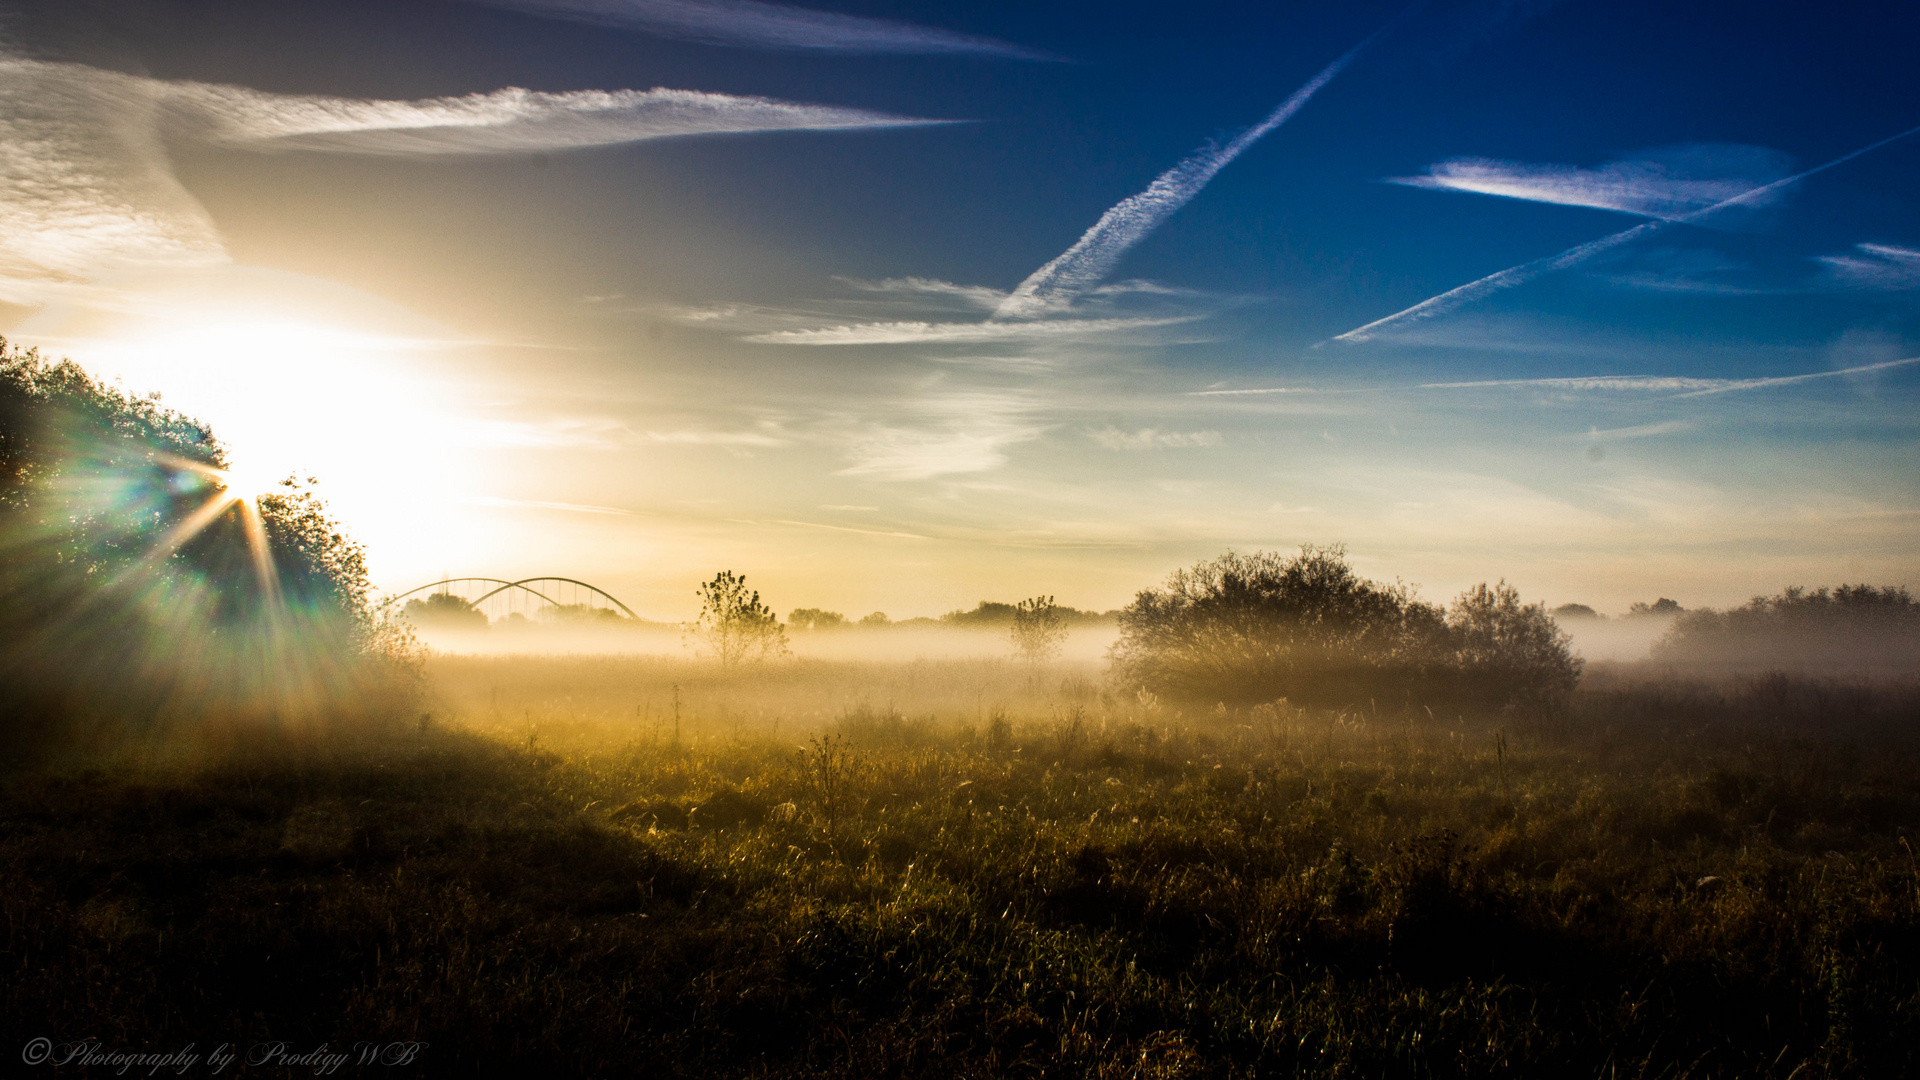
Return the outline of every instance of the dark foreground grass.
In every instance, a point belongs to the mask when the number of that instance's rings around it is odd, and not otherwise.
[[[1825,1077],[1920,1074],[1920,871],[1908,838],[1920,824],[1916,693],[1773,679],[1723,688],[1600,682],[1552,720],[1264,709],[1188,714],[1066,687],[1047,718],[930,719],[859,707],[807,748],[733,725],[693,747],[609,723],[561,744],[440,723],[316,745],[226,749],[197,764],[13,777],[0,797],[1,1072],[87,1074],[12,1064],[32,1036],[134,1053],[285,1042],[292,1052],[424,1039],[416,1058],[381,1074],[567,1076],[1389,1076]],[[222,1075],[310,1075],[316,1069],[242,1061]]]

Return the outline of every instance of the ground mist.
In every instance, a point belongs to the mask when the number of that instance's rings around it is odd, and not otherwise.
[[[1920,823],[1920,687],[1774,676],[1687,682],[1640,667],[1599,666],[1559,709],[1461,711],[1386,700],[1333,708],[1175,703],[1113,689],[1091,665],[1036,666],[987,659],[881,663],[802,661],[733,670],[667,659],[436,657],[420,712],[372,731],[218,738],[171,764],[11,775],[0,797],[0,901],[6,969],[0,1012],[15,1039],[91,1037],[132,1051],[216,1043],[424,1040],[421,1075],[734,1076],[1885,1076],[1915,1072],[1920,1011],[1920,873],[1909,839]]]

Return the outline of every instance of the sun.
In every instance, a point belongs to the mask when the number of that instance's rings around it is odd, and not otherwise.
[[[285,485],[290,479],[290,474],[285,470],[278,470],[253,463],[244,463],[215,473],[215,479],[228,494],[238,500],[254,504],[262,496],[271,494]]]

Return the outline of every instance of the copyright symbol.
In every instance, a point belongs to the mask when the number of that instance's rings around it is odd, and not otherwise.
[[[43,1063],[50,1057],[52,1048],[51,1040],[46,1037],[36,1037],[27,1042],[22,1053],[22,1058],[25,1063],[36,1066]]]

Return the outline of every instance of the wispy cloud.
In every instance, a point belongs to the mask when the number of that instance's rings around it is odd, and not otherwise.
[[[1292,387],[1269,387],[1265,388],[1218,388],[1189,392],[1189,396],[1257,396],[1280,395],[1308,395],[1331,392],[1316,388]]]
[[[1632,426],[1608,429],[1593,428],[1577,438],[1594,442],[1625,440],[1655,437],[1672,434],[1680,434],[1698,429],[1697,422],[1685,420],[1669,420]]]
[[[1033,319],[1070,307],[1074,299],[1109,275],[1124,254],[1193,198],[1226,166],[1252,145],[1295,115],[1315,94],[1353,62],[1382,33],[1382,29],[1328,65],[1260,121],[1223,146],[1210,143],[1159,176],[1145,190],[1114,205],[1068,249],[1026,278],[1000,305],[994,316],[999,319]]]
[[[872,54],[964,55],[1042,61],[1059,59],[1051,54],[986,37],[900,22],[847,15],[750,0],[472,0],[485,5],[550,18],[639,31],[670,38],[707,44],[777,50]]]
[[[1554,204],[1594,208],[1671,221],[1732,201],[1787,174],[1790,164],[1784,155],[1766,148],[1740,145],[1695,144],[1653,152],[1636,159],[1613,162],[1593,169],[1547,164],[1531,164],[1483,158],[1456,158],[1432,166],[1425,175],[1393,178],[1387,182],[1413,187],[1464,192]],[[1778,200],[1785,192],[1775,188],[1764,198],[1737,203],[1744,207],[1758,207]]]
[[[767,524],[820,530],[887,538],[922,540],[932,539],[926,535],[896,530],[872,529],[786,519],[771,519]]]
[[[748,336],[743,340],[764,344],[827,346],[901,344],[1020,342],[1095,338],[1193,322],[1199,315],[1155,318],[1080,319],[1027,322],[940,323],[917,321],[881,322],[768,332]]]
[[[602,515],[629,516],[633,511],[615,507],[550,501],[522,500],[490,496],[476,496],[464,498],[458,501],[471,505],[508,509],[533,509]]]
[[[0,58],[0,277],[70,283],[89,280],[105,268],[178,268],[222,265],[230,261],[218,230],[202,205],[177,182],[159,144],[148,81],[72,65]]]
[[[888,127],[922,122],[854,109],[678,90],[541,93],[518,89],[414,102],[268,94],[241,87],[155,80],[73,64],[0,57],[0,297],[29,305],[117,271],[222,267],[232,262],[206,209],[176,181],[161,142],[162,133],[257,149],[299,149],[386,154],[504,154],[565,149],[697,134]]]
[[[1852,253],[1819,257],[1831,282],[1853,288],[1896,291],[1920,288],[1920,250],[1875,243],[1858,243]]]
[[[1775,291],[1741,283],[1735,276],[1751,273],[1751,268],[1716,252],[1694,249],[1660,248],[1647,251],[1635,260],[1632,268],[1605,275],[1603,279],[1618,285],[1662,292],[1731,296],[1736,295],[1754,295]]]
[[[1162,431],[1149,427],[1130,432],[1109,426],[1102,429],[1088,432],[1088,437],[1106,449],[1116,451],[1203,447],[1219,446],[1224,439],[1219,432],[1210,430],[1190,432]]]
[[[845,278],[836,279],[857,290],[875,293],[901,294],[957,300],[967,306],[986,311],[995,310],[1008,294],[1004,291],[984,286],[970,286],[934,279],[914,277],[868,280]]]
[[[840,475],[895,481],[909,481],[992,471],[1006,464],[1008,447],[1039,438],[1045,427],[1034,418],[1039,403],[1026,394],[987,391],[953,392],[935,383],[927,396],[895,404],[890,411],[897,418],[884,423],[854,426],[846,435],[847,453],[852,462]]]
[[[1607,375],[1435,382],[1398,386],[1323,389],[1296,387],[1246,388],[1215,388],[1188,392],[1187,396],[1236,396],[1393,393],[1411,391],[1513,389],[1573,392],[1658,394],[1681,398],[1777,387],[1837,377],[1855,376],[1919,364],[1920,357],[1910,357],[1796,375],[1740,379],[1658,375]]]
[[[1669,219],[1656,219],[1548,257],[1511,267],[1458,287],[1330,339],[1350,343],[1369,341],[1405,324],[1437,318],[1493,294],[1586,262],[1601,254],[1650,235],[1676,223],[1692,223],[1737,206],[1760,205],[1776,196],[1778,190],[1920,132],[1918,125],[1804,171],[1752,189],[1721,202]]]
[[[1695,397],[1712,394],[1758,389],[1765,389],[1836,377],[1855,376],[1888,370],[1920,363],[1920,356],[1854,366],[1828,371],[1789,376],[1736,380],[1725,380],[1723,385],[1699,389],[1676,396],[1683,397]]]
[[[768,447],[784,445],[784,440],[762,433],[682,430],[669,432],[649,431],[645,435],[646,440],[658,444],[708,446],[745,446]]]
[[[1527,389],[1548,389],[1581,392],[1669,393],[1722,388],[1734,380],[1677,376],[1623,375],[1619,376],[1583,376],[1548,378],[1496,380],[1481,380],[1417,384],[1413,389],[1430,390],[1484,389],[1522,388]]]
[[[264,150],[289,149],[392,155],[464,155],[545,152],[692,135],[895,127],[938,123],[857,109],[676,89],[540,92],[517,88],[421,101],[385,101],[267,94],[246,88],[192,83],[163,83],[162,101],[209,140]]]

